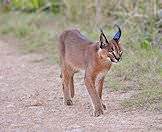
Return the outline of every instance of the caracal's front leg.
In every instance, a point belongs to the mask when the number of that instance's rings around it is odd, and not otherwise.
[[[96,79],[96,85],[98,90],[98,94],[101,100],[102,104],[104,110],[106,110],[106,106],[107,105],[103,104],[102,99],[102,94],[104,81],[105,76],[101,78],[100,77],[97,81]]]
[[[102,114],[103,114],[102,106],[100,98],[95,88],[95,77],[93,76],[94,75],[86,71],[85,80],[85,84],[90,96],[93,103],[94,109],[95,109],[94,112],[94,116],[96,116],[96,117],[101,115]]]

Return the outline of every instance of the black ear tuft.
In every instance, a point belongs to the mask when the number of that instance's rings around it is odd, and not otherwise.
[[[113,38],[115,41],[119,41],[119,40],[121,36],[121,31],[120,27],[116,24],[113,26],[118,28],[118,33],[117,31]]]
[[[104,34],[102,29],[99,30],[101,31],[100,38],[100,48],[105,48],[109,43],[105,35],[106,34]]]

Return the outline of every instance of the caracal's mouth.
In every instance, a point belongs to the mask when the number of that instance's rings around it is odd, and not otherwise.
[[[120,62],[114,58],[110,58],[111,62],[115,63]]]
[[[114,58],[107,57],[107,60],[110,62],[115,63],[115,64],[119,62],[121,60],[118,60]]]

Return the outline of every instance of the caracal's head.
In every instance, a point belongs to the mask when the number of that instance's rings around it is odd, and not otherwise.
[[[98,53],[101,58],[106,60],[106,59],[111,62],[116,63],[120,61],[122,57],[122,52],[123,54],[121,43],[119,42],[120,40],[121,34],[121,30],[119,26],[118,25],[114,25],[118,28],[118,30],[115,34],[112,40],[108,41],[108,40],[102,30],[101,28],[100,40],[98,44],[99,44],[98,48],[99,47]]]

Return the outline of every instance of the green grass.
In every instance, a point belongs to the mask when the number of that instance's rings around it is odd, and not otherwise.
[[[162,83],[162,76],[160,75],[162,58],[162,53],[160,56],[160,52],[157,51],[153,49],[149,49],[151,50],[139,50],[135,52],[133,53],[135,54],[128,54],[124,55],[121,64],[113,66],[112,71],[111,71],[108,79],[111,90],[119,90],[123,92],[126,92],[132,90],[137,92],[129,99],[124,100],[124,102],[122,102],[122,106],[126,108],[137,108],[142,107],[154,109],[160,109],[160,103],[162,100],[162,84],[160,84],[160,80]]]
[[[132,90],[136,92],[131,98],[125,100],[121,103],[124,108],[136,108],[143,107],[156,109],[162,109],[162,84],[159,83],[162,82],[162,55],[159,49],[153,48],[150,45],[150,39],[154,33],[154,29],[148,34],[149,38],[146,37],[142,30],[140,25],[135,24],[130,26],[125,27],[123,33],[122,42],[125,48],[124,52],[123,59],[120,63],[113,66],[108,75],[107,79],[111,90],[114,91],[128,92]],[[82,23],[76,22],[72,22],[66,19],[60,15],[56,16],[49,14],[44,13],[36,14],[31,14],[16,12],[5,13],[7,14],[0,13],[0,35],[3,36],[14,38],[21,42],[19,47],[23,53],[36,52],[42,53],[48,56],[49,63],[58,63],[58,55],[57,50],[58,36],[62,31],[71,27],[76,27],[80,28],[81,32],[91,39],[91,40],[98,41],[99,31],[92,25],[86,25]],[[103,30],[109,35],[109,40],[113,35],[112,23],[107,27]],[[107,28],[111,26],[111,28]]]

